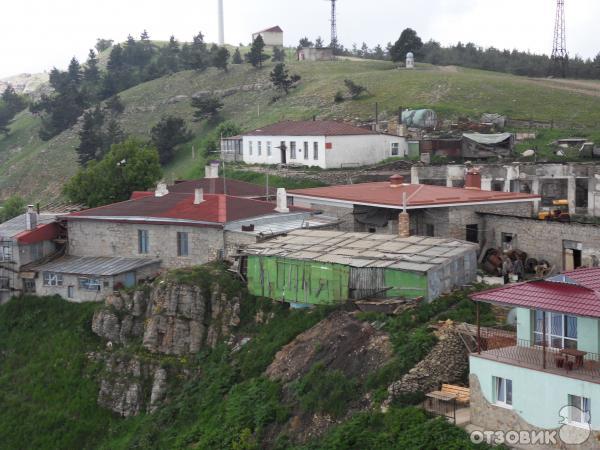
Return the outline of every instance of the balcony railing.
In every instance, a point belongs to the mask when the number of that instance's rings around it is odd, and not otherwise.
[[[510,344],[502,334],[495,338],[489,330],[481,335],[481,351],[480,356],[487,359],[491,359],[510,364],[575,377],[595,378],[600,383],[600,355],[595,353],[555,348],[539,345],[527,340],[515,339]],[[497,345],[503,342],[509,345]]]

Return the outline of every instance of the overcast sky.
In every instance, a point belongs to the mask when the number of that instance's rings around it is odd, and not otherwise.
[[[0,6],[0,78],[24,72],[40,72],[56,66],[63,69],[73,55],[82,61],[99,36],[121,41],[130,33],[137,38],[143,29],[147,29],[152,39],[165,40],[173,33],[179,40],[188,40],[200,30],[209,42],[217,41],[217,0],[30,0],[2,2]],[[483,46],[527,50],[540,53],[551,53],[555,0],[429,0],[425,2],[414,0],[338,0],[338,33],[341,43],[347,47],[365,41],[370,46],[395,41],[405,27],[415,28],[424,41],[434,39],[446,44],[471,41]],[[225,0],[225,41],[231,44],[248,43],[252,32],[278,24],[285,30],[285,45],[295,45],[301,36],[306,35],[313,39],[320,35],[328,42],[330,3],[326,0]],[[570,54],[592,57],[600,52],[600,38],[597,27],[600,14],[600,0],[566,0],[567,44]]]

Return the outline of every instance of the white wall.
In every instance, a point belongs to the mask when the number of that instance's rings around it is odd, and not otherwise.
[[[283,33],[279,32],[263,32],[259,33],[255,33],[253,36],[253,41],[260,34],[263,38],[264,42],[266,46],[274,46],[283,47]]]
[[[408,154],[408,145],[405,138],[397,136],[382,134],[375,135],[331,136],[243,136],[243,160],[250,164],[282,164],[280,149],[276,148],[280,146],[282,141],[286,144],[287,164],[296,164],[308,166],[317,166],[325,169],[352,166],[374,164],[392,156],[392,143],[399,143],[399,152],[398,156],[403,157]],[[291,158],[291,142],[296,142],[296,158]],[[315,141],[318,145],[318,159],[313,159],[313,148]],[[304,142],[308,142],[308,160],[304,154]],[[271,142],[271,156],[267,155],[267,142]],[[326,150],[326,144],[330,144],[332,148]],[[259,142],[262,147],[259,155]],[[249,153],[252,146],[252,154]]]

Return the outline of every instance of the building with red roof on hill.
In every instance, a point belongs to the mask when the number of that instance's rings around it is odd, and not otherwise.
[[[279,190],[276,203],[218,193],[205,194],[200,182],[187,182],[191,185],[177,191],[183,183],[176,184],[174,193],[164,184],[159,184],[155,192],[136,192],[126,201],[72,213],[62,217],[68,232],[68,253],[57,259],[33,266],[31,270],[39,274],[36,279],[37,292],[44,295],[59,295],[75,301],[92,301],[102,299],[104,291],[111,291],[118,286],[133,286],[140,280],[151,276],[164,269],[179,268],[203,264],[213,260],[227,258],[238,253],[239,248],[246,244],[301,228],[318,228],[335,226],[338,222],[306,208],[287,205],[285,190]]]
[[[516,333],[513,339],[506,338],[506,331],[497,332],[477,326],[476,344],[470,356],[471,422],[478,427],[509,432],[516,423],[527,424],[528,429],[534,431],[554,429],[564,424],[561,437],[584,430],[596,433],[600,430],[600,327],[600,267],[588,267],[529,282],[513,284],[472,294],[471,299],[477,303],[478,318],[481,302],[513,309],[516,320]],[[577,448],[598,448],[590,445]]]

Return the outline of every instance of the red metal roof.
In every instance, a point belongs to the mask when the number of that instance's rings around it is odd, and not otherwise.
[[[536,309],[572,315],[589,317],[600,318],[600,292],[581,286],[566,283],[547,281],[536,281],[532,282],[516,284],[489,290],[471,295],[472,300],[516,307],[522,307],[530,309]],[[600,269],[596,269],[599,274]]]
[[[54,239],[58,238],[60,230],[59,225],[55,222],[46,224],[40,225],[36,228],[37,229],[24,231],[15,236],[16,240],[21,244],[27,245]]]
[[[243,136],[333,136],[356,135],[376,135],[380,133],[365,128],[357,127],[348,123],[333,121],[325,121],[321,120],[315,121],[312,120],[308,121],[285,121],[269,125],[243,134]]]
[[[205,194],[224,194],[226,186],[227,195],[239,197],[254,198],[266,196],[266,187],[264,186],[242,181],[232,179],[214,178],[203,178],[205,179],[192,180],[177,182],[173,185],[168,187],[169,192],[174,193],[193,193],[196,188],[202,188]],[[276,189],[271,187],[269,190],[270,195],[276,195]]]
[[[65,216],[66,220],[87,219],[120,221],[125,220],[163,219],[159,223],[182,222],[180,221],[200,222],[207,225],[220,225],[233,221],[278,213],[274,210],[277,204],[268,202],[223,195],[208,194],[204,196],[204,201],[198,205],[194,204],[194,195],[185,193],[170,193],[162,197],[148,196],[142,196],[122,202],[82,211]],[[306,209],[295,207],[290,207],[290,211],[307,211]]]
[[[404,184],[394,187],[388,182],[374,182],[357,184],[305,189],[292,190],[288,194],[337,200],[349,203],[369,205],[388,206],[399,208],[403,206],[403,194],[407,193],[407,208],[416,208],[437,205],[462,204],[510,201],[515,201],[519,200],[528,201],[541,198],[541,196],[518,193],[490,191],[417,184]]]
[[[257,34],[265,32],[279,32],[283,33],[283,31],[280,26],[273,26],[275,27],[268,28],[255,33],[253,34]]]
[[[563,273],[562,275],[571,280],[578,285],[584,287],[595,290],[600,292],[600,268],[580,268],[573,271]]]

